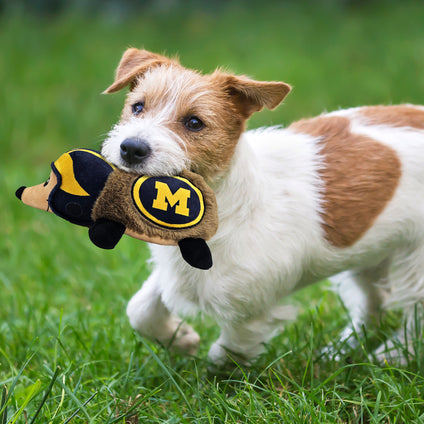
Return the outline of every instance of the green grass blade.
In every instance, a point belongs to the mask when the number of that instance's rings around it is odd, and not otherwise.
[[[7,388],[8,387],[4,386],[2,392],[2,396],[0,404],[0,423],[2,424],[6,424],[7,420],[7,407],[6,403],[7,395]]]
[[[58,376],[60,371],[60,367],[57,367],[55,372],[46,391],[40,404],[36,412],[30,422],[30,424],[34,424],[36,419],[40,412],[49,395]]]
[[[38,380],[31,386],[29,393],[27,395],[18,411],[15,414],[10,424],[15,424],[16,422],[21,416],[25,408],[31,400],[39,390],[41,386],[41,382],[42,381]]]
[[[80,410],[84,409],[84,407],[97,395],[97,391],[90,396],[90,397],[65,421],[64,422],[63,424],[68,424],[80,411]]]
[[[14,378],[12,382],[12,384],[9,390],[3,405],[1,409],[0,410],[0,416],[3,414],[4,410],[7,406],[7,404],[9,400],[13,393],[15,387],[18,382],[19,379],[23,373],[25,369],[32,359],[35,354],[36,353],[32,353],[30,356],[24,363],[20,369],[18,373]]]
[[[177,390],[181,396],[189,410],[193,413],[192,405],[191,404],[186,396],[186,395],[180,386],[177,382],[172,374],[169,369],[151,348],[145,340],[141,339],[142,343],[152,356],[160,367],[165,373],[172,382],[174,386]]]

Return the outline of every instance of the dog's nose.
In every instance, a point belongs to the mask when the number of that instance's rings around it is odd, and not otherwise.
[[[135,165],[141,163],[144,159],[148,157],[151,151],[149,144],[145,141],[141,139],[137,138],[127,138],[121,143],[120,148],[120,154],[122,159],[127,163],[131,165]]]

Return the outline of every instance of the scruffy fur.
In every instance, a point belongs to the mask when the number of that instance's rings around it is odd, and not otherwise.
[[[194,270],[182,260],[177,248],[151,245],[154,271],[130,301],[127,310],[131,325],[142,335],[192,354],[199,345],[199,335],[176,315],[203,312],[213,316],[221,328],[221,336],[210,348],[209,359],[216,364],[226,363],[228,351],[248,360],[259,354],[283,321],[291,316],[291,308],[278,305],[281,299],[299,288],[332,276],[350,312],[354,329],[358,330],[382,308],[398,307],[404,310],[409,330],[413,330],[414,306],[424,300],[424,108],[411,105],[347,109],[296,122],[286,129],[279,127],[245,131],[245,123],[251,114],[264,108],[274,109],[290,91],[290,85],[277,82],[261,82],[219,71],[206,75],[185,68],[176,60],[142,50],[128,49],[118,67],[115,81],[105,92],[113,92],[126,87],[130,88],[120,122],[112,129],[101,150],[108,160],[125,170],[155,175],[172,175],[188,169],[201,174],[215,191],[218,204],[219,229],[209,243],[215,265],[208,271]],[[121,142],[130,137],[144,140],[152,150],[140,164],[127,164],[120,154]],[[193,116],[201,119],[205,126],[197,131],[188,130],[186,123]],[[143,102],[144,110],[135,116],[132,107],[138,102]],[[382,358],[385,350],[381,348],[376,353]],[[352,329],[343,332],[345,338]]]

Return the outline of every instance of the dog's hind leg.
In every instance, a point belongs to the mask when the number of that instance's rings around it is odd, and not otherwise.
[[[346,271],[332,277],[330,280],[334,286],[349,314],[351,323],[343,330],[337,340],[337,345],[345,343],[345,347],[342,351],[338,351],[339,355],[343,355],[348,347],[356,347],[357,341],[353,336],[354,332],[361,334],[362,328],[378,317],[384,299],[385,291],[382,287],[386,282],[390,261],[391,260],[387,259],[376,266],[356,271]],[[335,349],[327,348],[327,353],[335,353]]]
[[[389,295],[384,303],[385,309],[402,309],[404,316],[404,326],[401,327],[392,338],[378,348],[375,353],[379,361],[394,360],[403,364],[407,363],[405,355],[416,353],[415,347],[422,345],[422,324],[424,316],[424,240],[417,242],[410,242],[407,247],[399,250],[393,260],[393,265],[390,270],[388,281]]]
[[[152,340],[157,341],[165,347],[177,350],[190,355],[194,355],[198,348],[200,339],[198,334],[189,325],[173,314],[168,310],[162,301],[160,292],[158,288],[157,280],[159,276],[157,272],[153,272],[150,276],[144,283],[142,287],[132,298],[129,302],[127,308],[127,313],[131,326],[140,334]]]

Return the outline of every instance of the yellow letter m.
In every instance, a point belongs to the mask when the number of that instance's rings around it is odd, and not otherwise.
[[[157,190],[157,196],[154,200],[152,206],[153,208],[165,211],[168,209],[168,203],[171,207],[175,207],[175,213],[181,215],[185,216],[189,216],[189,210],[187,206],[188,199],[190,198],[190,190],[182,188],[180,188],[174,193],[172,193],[168,185],[165,183],[156,180],[155,187]]]

